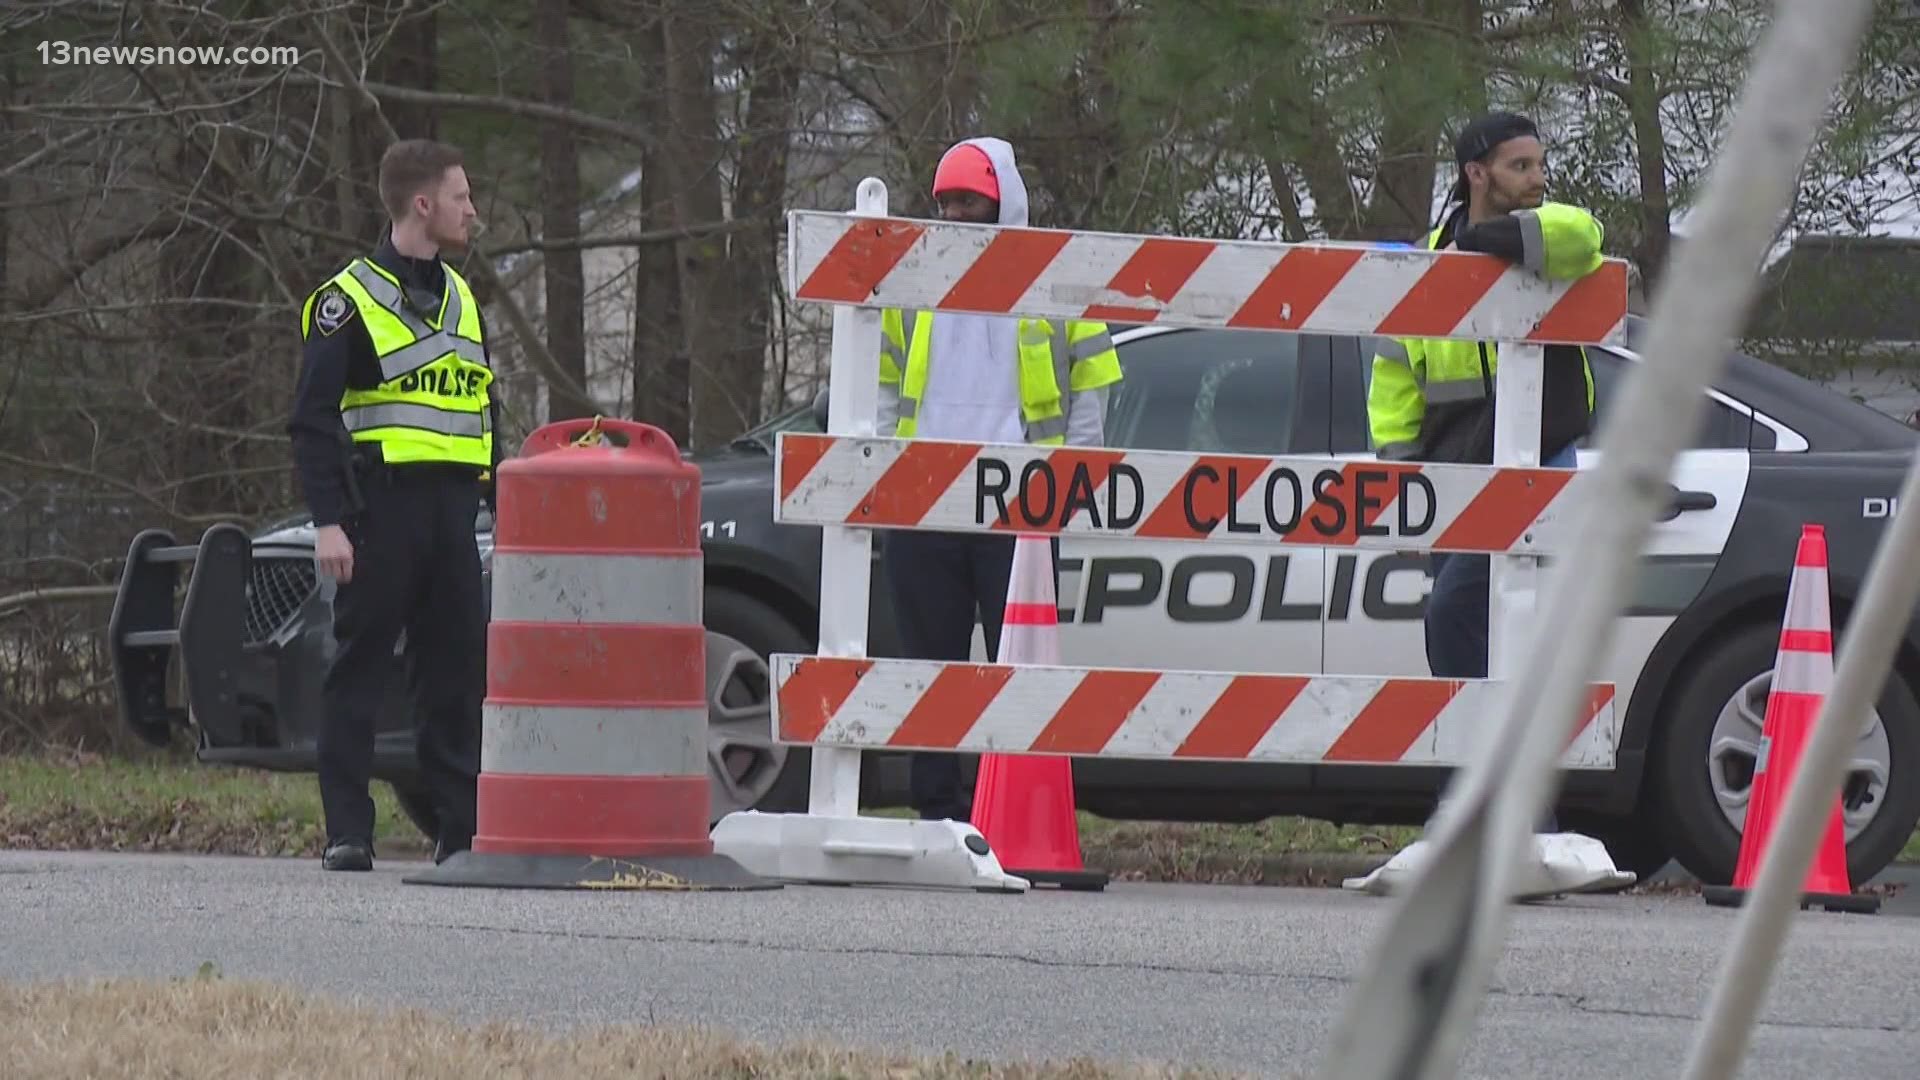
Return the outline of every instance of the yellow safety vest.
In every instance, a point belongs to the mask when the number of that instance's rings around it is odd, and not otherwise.
[[[1376,338],[1368,402],[1370,429],[1377,455],[1385,460],[1420,456],[1431,447],[1424,446],[1428,423],[1443,420],[1460,410],[1485,409],[1497,363],[1497,346],[1491,341]],[[1538,208],[1516,212],[1526,237],[1527,267],[1551,280],[1574,280],[1593,272],[1602,264],[1603,227],[1588,210],[1548,201]],[[1551,346],[1549,350],[1577,349],[1582,364],[1589,412],[1593,406],[1594,394],[1591,367],[1584,348]],[[1424,247],[1435,249],[1444,226],[1429,232]]]
[[[340,403],[342,421],[353,441],[378,444],[387,463],[448,463],[474,465],[484,471],[492,465],[493,434],[488,406],[493,377],[483,345],[478,305],[467,282],[450,266],[445,267],[447,283],[437,318],[424,321],[402,302],[402,284],[377,264],[360,257],[310,295],[303,310],[302,334],[310,334],[316,298],[329,287],[338,287],[353,300],[370,337],[383,377],[373,389],[346,389]]]
[[[1080,320],[1048,320],[1021,318],[1018,324],[1019,397],[1027,442],[1038,445],[1064,445],[1068,426],[1066,394],[1112,385],[1122,379],[1121,363],[1105,323]],[[917,415],[928,377],[933,320],[914,310],[886,309],[883,313],[880,382],[899,386],[899,417],[895,437],[913,438],[917,430]]]

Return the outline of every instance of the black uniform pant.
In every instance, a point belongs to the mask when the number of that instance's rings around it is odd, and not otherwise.
[[[901,531],[884,534],[882,560],[903,658],[965,662],[971,659],[972,634],[977,619],[983,630],[988,661],[997,658],[1016,542],[1012,536]],[[910,759],[910,800],[923,819],[969,819],[971,794],[962,791],[959,756],[944,752],[915,752]],[[1058,541],[1052,548],[1057,583]]]
[[[376,725],[395,674],[395,646],[404,629],[406,642],[406,673],[423,787],[440,815],[439,843],[449,851],[468,848],[475,828],[482,706],[485,690],[486,616],[475,528],[480,498],[479,482],[442,466],[399,466],[362,481],[365,510],[344,526],[355,551],[351,580],[337,586],[333,628],[337,651],[324,685],[325,709],[318,741],[318,774],[329,841],[354,838],[371,842],[375,810],[369,791]]]

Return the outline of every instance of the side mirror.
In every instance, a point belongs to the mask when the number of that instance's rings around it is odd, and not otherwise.
[[[829,412],[829,393],[827,385],[822,385],[816,394],[812,402],[812,416],[819,431],[824,433],[828,430]]]

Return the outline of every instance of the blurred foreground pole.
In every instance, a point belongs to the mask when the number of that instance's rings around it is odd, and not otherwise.
[[[1533,827],[1558,784],[1558,757],[1588,683],[1595,678],[1675,459],[1757,289],[1759,267],[1776,234],[1832,94],[1853,59],[1871,14],[1872,0],[1782,0],[1760,50],[1707,191],[1654,301],[1647,345],[1600,434],[1601,462],[1568,530],[1582,542],[1546,569],[1538,633],[1506,689],[1504,714],[1451,784],[1428,836],[1433,847],[1351,995],[1319,1074],[1327,1080],[1434,1080],[1456,1074],[1493,965],[1501,953],[1515,872],[1531,850]],[[1755,892],[1743,931],[1774,905],[1793,903],[1815,836],[1809,826],[1796,868],[1776,863]],[[1724,978],[1718,1001],[1743,1033],[1760,980],[1732,986]],[[1783,822],[1774,846],[1798,836]],[[1817,733],[1804,774],[1820,749]]]
[[[1684,1073],[1688,1080],[1733,1078],[1748,1044],[1752,1024],[1768,988],[1792,913],[1798,908],[1803,884],[1837,792],[1841,790],[1850,749],[1891,671],[1893,655],[1920,597],[1920,468],[1910,461],[1895,514],[1881,538],[1860,587],[1861,604],[1850,614],[1845,644],[1837,650],[1833,688],[1825,695],[1779,818],[1761,858],[1761,870],[1744,904]],[[1797,76],[1759,103],[1771,124],[1749,139],[1765,136],[1803,138],[1802,124],[1811,125],[1851,60],[1871,19],[1871,0],[1812,0],[1798,4],[1772,37],[1787,37],[1787,43],[1771,41],[1762,62],[1791,65]],[[1727,228],[1716,217],[1707,228]],[[1735,118],[1736,138],[1742,132],[1741,119]]]

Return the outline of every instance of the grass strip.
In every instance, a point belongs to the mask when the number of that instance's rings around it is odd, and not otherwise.
[[[0,846],[19,849],[157,852],[317,858],[324,841],[320,800],[314,776],[206,765],[162,757],[110,758],[86,754],[0,757]],[[1230,884],[1329,885],[1362,873],[1419,837],[1418,828],[1337,826],[1309,818],[1277,817],[1250,824],[1111,821],[1083,812],[1078,815],[1084,863],[1119,880]],[[381,857],[420,857],[432,847],[406,816],[389,785],[375,783],[376,847]],[[1919,831],[1898,858],[1920,862]],[[867,812],[904,817],[907,811],[888,809]]]
[[[314,776],[206,765],[156,757],[121,759],[79,754],[0,757],[0,845],[19,849],[111,851],[318,857],[325,840],[319,792]],[[376,849],[381,855],[408,856],[430,851],[430,844],[407,818],[388,784],[375,783]]]
[[[464,1080],[468,1077],[547,1076],[580,1080],[672,1077],[678,1080],[1080,1080],[1222,1077],[1220,1072],[1165,1067],[1109,1065],[1082,1058],[1062,1062],[988,1063],[954,1056],[932,1057],[883,1054],[812,1042],[773,1046],[744,1043],[717,1031],[629,1025],[580,1028],[561,1035],[518,1024],[467,1025],[422,1010],[377,1008],[300,993],[272,984],[223,980],[208,965],[195,977],[158,982],[126,980],[0,985],[0,1045],[8,1047],[6,1075],[39,1080],[170,1080],[180,1077],[326,1077],[347,1080]]]

